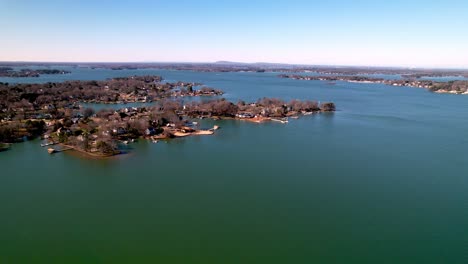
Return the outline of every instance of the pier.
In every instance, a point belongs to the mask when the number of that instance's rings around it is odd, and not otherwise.
[[[47,150],[49,154],[53,154],[66,151],[75,149],[71,147],[64,147],[66,148],[58,149],[52,148],[48,148]]]

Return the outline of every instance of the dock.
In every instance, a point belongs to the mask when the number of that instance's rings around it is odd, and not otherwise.
[[[216,124],[213,128],[209,129],[208,130],[208,131],[213,132],[216,130],[218,130],[220,127],[217,125]]]
[[[48,148],[47,150],[49,154],[53,154],[66,151],[68,150],[72,150],[75,148],[69,147],[65,147],[67,148],[58,149],[52,148]]]

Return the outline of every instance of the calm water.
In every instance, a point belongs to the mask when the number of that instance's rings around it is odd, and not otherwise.
[[[108,160],[92,160],[65,153],[50,155],[35,141],[15,145],[11,151],[0,153],[0,263],[393,263],[468,263],[468,121],[468,96],[432,94],[422,89],[363,84],[338,83],[332,86],[322,82],[279,79],[272,73],[201,73],[178,71],[135,70],[125,71],[75,69],[70,75],[44,77],[20,81],[56,81],[68,79],[98,79],[137,74],[160,74],[168,80],[196,81],[225,90],[229,100],[255,100],[262,96],[305,99],[329,100],[337,103],[338,111],[333,114],[321,114],[290,121],[287,125],[273,123],[253,124],[237,121],[204,121],[203,126],[218,124],[222,127],[214,136],[185,138],[156,144],[144,141],[133,144],[131,154]]]

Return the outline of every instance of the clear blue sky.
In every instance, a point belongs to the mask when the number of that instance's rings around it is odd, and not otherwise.
[[[0,61],[170,61],[203,62],[223,60],[250,62],[276,62],[306,64],[393,66],[456,67],[468,68],[468,1],[413,1],[409,0],[379,1],[361,1],[329,0],[325,1],[279,0],[272,1],[240,0],[233,1],[211,0],[186,1],[138,0],[126,1],[112,0],[0,0]]]

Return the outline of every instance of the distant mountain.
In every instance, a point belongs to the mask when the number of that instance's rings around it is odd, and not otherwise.
[[[235,62],[227,61],[218,61],[213,64],[228,65],[250,65],[250,63]]]

